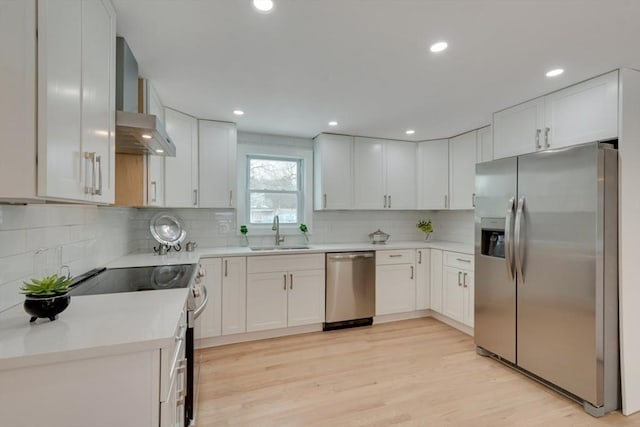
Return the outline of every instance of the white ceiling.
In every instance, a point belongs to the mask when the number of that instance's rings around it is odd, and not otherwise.
[[[492,112],[619,67],[640,68],[640,0],[276,0],[276,9],[270,14],[255,13],[250,0],[113,0],[118,14],[118,34],[125,37],[138,60],[141,74],[152,80],[164,104],[198,117],[236,122],[240,131],[308,137],[327,132],[412,140],[423,140],[451,136],[490,123]],[[441,39],[449,41],[449,49],[439,54],[430,53],[428,45]],[[564,68],[566,73],[552,80],[543,74],[555,66]],[[231,114],[237,107],[247,112],[242,118]],[[327,123],[335,118],[340,125],[332,129]],[[410,128],[417,130],[411,138],[403,133]]]

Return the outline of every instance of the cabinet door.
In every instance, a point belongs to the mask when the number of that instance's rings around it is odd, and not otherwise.
[[[360,138],[356,137],[354,144],[354,173],[355,209],[381,209],[385,208],[385,178],[386,174],[384,160],[384,142],[380,140],[369,138]]]
[[[474,327],[474,273],[470,271],[464,271],[463,274],[463,286],[465,290],[463,323],[470,327]]]
[[[83,151],[93,153],[95,157],[94,170],[90,171],[95,177],[96,194],[89,196],[90,200],[101,203],[114,203],[115,199],[115,44],[116,37],[115,28],[115,12],[110,2],[99,0],[83,0],[82,5],[82,140]]]
[[[416,143],[412,142],[396,141],[387,141],[385,149],[386,165],[386,181],[387,207],[392,209],[401,210],[412,210],[417,208],[416,195]]]
[[[480,163],[490,161],[493,159],[493,138],[491,126],[487,126],[477,130],[476,158],[476,163]]]
[[[449,143],[447,139],[422,142],[418,144],[417,166],[418,186],[418,209],[444,209],[448,208],[449,186]]]
[[[170,207],[198,207],[198,126],[197,119],[172,109],[165,109],[166,131],[176,146],[176,157],[165,157],[165,206]]]
[[[246,332],[246,257],[230,257],[223,259],[222,288],[222,335],[234,334]]]
[[[294,326],[319,323],[324,322],[325,308],[325,270],[308,270],[306,271],[295,271],[289,273],[288,310],[287,322],[288,326]]]
[[[76,200],[88,199],[84,187],[84,175],[91,172],[88,162],[83,161],[84,155],[81,142],[82,53],[82,2],[77,0],[49,1],[38,1],[38,169],[38,196]]]
[[[431,277],[430,268],[430,249],[418,249],[416,252],[416,309],[428,309],[431,307],[430,300],[430,281]]]
[[[376,267],[376,315],[407,312],[415,310],[416,304],[415,269],[414,265],[410,264],[398,264],[394,265],[384,265]]]
[[[235,207],[236,168],[237,134],[235,124],[222,122],[199,120],[199,206],[211,208],[230,208]]]
[[[476,142],[476,132],[474,131],[450,139],[449,144],[450,151],[449,160],[450,205],[449,209],[473,209],[473,198],[475,187]]]
[[[278,272],[274,273],[256,273],[247,275],[247,296],[246,300],[247,310],[247,332],[283,328],[287,326],[287,292],[289,279],[287,272]]]
[[[205,275],[201,282],[207,287],[209,297],[207,305],[204,311],[196,321],[194,334],[196,339],[220,336],[222,332],[222,269],[222,259],[218,258],[203,258],[200,263]],[[198,304],[202,301],[198,300]]]
[[[431,310],[441,314],[442,312],[443,273],[443,254],[442,250],[430,249],[430,298]]]
[[[541,97],[495,113],[493,117],[493,147],[494,159],[504,158],[537,151],[542,148],[543,137],[542,133],[544,126],[544,99]]]
[[[545,148],[558,148],[583,143],[616,138],[618,134],[618,71],[610,73],[570,87],[551,94],[545,97]]]
[[[165,156],[147,155],[147,206],[156,206],[160,207],[165,205],[164,194]]]
[[[314,210],[331,209],[353,209],[354,204],[353,155],[354,146],[353,137],[341,135],[320,134],[314,141]]]
[[[463,271],[452,267],[445,266],[443,270],[444,271],[443,284],[443,307],[442,314],[455,320],[460,322],[464,322],[465,308],[465,289],[463,286]]]

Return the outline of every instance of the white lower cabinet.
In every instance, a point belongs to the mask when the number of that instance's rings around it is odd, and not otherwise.
[[[324,322],[325,296],[325,281],[324,254],[308,254],[303,255],[263,256],[250,257],[247,263],[247,296],[246,300],[247,314],[247,332],[273,329],[319,323]]]
[[[417,249],[416,254],[416,310],[428,309],[431,307],[430,298],[430,285],[431,279],[430,274],[430,249]]]
[[[444,265],[442,309],[442,314],[452,319],[462,323],[473,328],[474,296],[474,285],[472,265],[472,255],[445,252],[444,257]]]
[[[376,256],[376,315],[399,313],[414,311],[416,308],[416,285],[415,254],[415,250],[394,250],[390,251],[377,251]]]
[[[430,300],[431,310],[438,313],[442,313],[442,296],[443,274],[443,251],[436,249],[430,249]]]
[[[221,331],[222,335],[236,334],[246,332],[246,269],[247,261],[246,257],[229,257],[222,259],[222,314]]]

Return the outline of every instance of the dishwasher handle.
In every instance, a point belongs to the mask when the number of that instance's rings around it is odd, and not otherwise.
[[[340,254],[327,254],[327,259],[332,260],[348,260],[362,258],[373,258],[375,254],[371,253],[342,253]]]

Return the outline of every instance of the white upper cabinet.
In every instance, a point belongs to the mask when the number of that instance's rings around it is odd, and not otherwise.
[[[415,162],[416,144],[412,142],[384,140],[356,137],[354,142],[355,204],[355,209],[416,209],[416,181]]]
[[[115,14],[110,2],[98,0],[67,0],[58,2],[38,1],[38,195],[44,198],[91,201],[102,203],[113,203],[115,191],[115,150],[114,146],[115,110]]]
[[[476,163],[480,163],[490,161],[493,159],[493,138],[491,126],[487,126],[477,130],[476,157]]]
[[[164,196],[165,156],[147,155],[147,206],[153,206],[160,207],[165,205]],[[158,120],[162,122],[164,127],[165,119],[165,110],[160,98],[150,81],[145,79],[143,81],[145,85],[145,100],[146,106],[144,109],[148,114],[155,115]]]
[[[193,117],[171,109],[165,109],[166,128],[167,134],[170,136],[176,147],[176,157],[165,157],[165,207],[198,207],[198,121]]]
[[[214,208],[230,208],[235,207],[236,170],[237,140],[237,133],[235,123],[199,120],[199,145],[199,207]]]
[[[544,131],[545,136],[544,140],[546,148],[558,148],[583,143],[614,138],[618,137],[618,71],[609,73],[551,94],[545,97],[545,119],[546,125]]]
[[[509,157],[536,151],[542,148],[542,130],[544,126],[544,102],[543,98],[538,98],[499,112],[495,113],[493,119],[493,147],[494,159]]]
[[[314,139],[314,210],[333,209],[353,209],[354,201],[353,162],[354,138],[350,136],[327,134],[321,134]]]
[[[473,209],[473,202],[475,183],[476,143],[476,131],[472,131],[458,136],[449,140],[449,181],[450,187],[449,192],[450,200],[449,209]]]
[[[618,137],[618,71],[612,72],[496,113],[493,119],[494,144],[493,153],[495,159],[513,156],[551,148],[557,148],[600,140],[612,139]]]
[[[444,209],[448,208],[449,188],[449,139],[439,140],[427,141],[418,143],[417,156],[418,195],[417,196],[418,204],[417,208],[423,210],[431,210]]]

